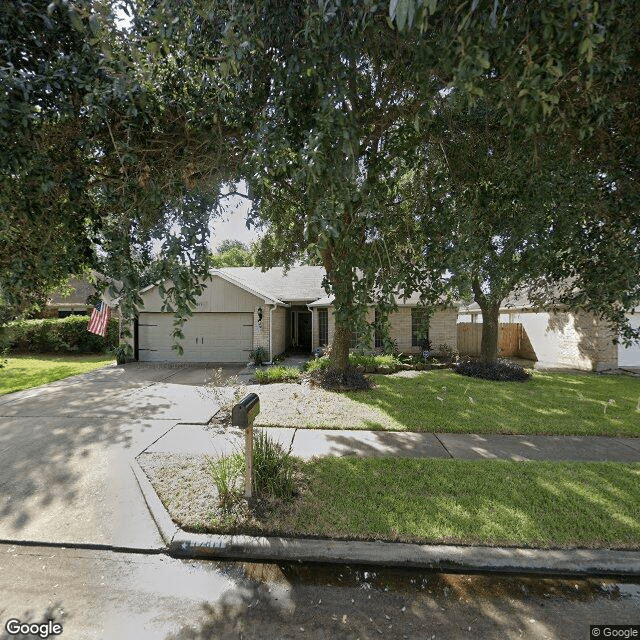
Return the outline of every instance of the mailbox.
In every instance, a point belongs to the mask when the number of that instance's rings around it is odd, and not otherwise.
[[[250,500],[253,495],[253,421],[260,411],[260,405],[258,395],[254,393],[250,393],[232,408],[232,425],[239,427],[245,430],[245,497]]]
[[[249,428],[252,425],[255,418],[260,412],[260,404],[258,395],[254,393],[250,393],[238,403],[233,406],[232,413],[232,425],[245,429]]]

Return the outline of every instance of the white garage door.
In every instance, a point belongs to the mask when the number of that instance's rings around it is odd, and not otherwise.
[[[640,367],[640,344],[634,342],[630,347],[626,347],[622,344],[618,344],[618,367]],[[635,329],[640,328],[640,314],[635,313],[629,316],[631,326]]]
[[[165,361],[190,362],[239,363],[248,361],[249,353],[252,347],[253,329],[253,313],[198,313],[188,320],[182,330],[185,337],[181,342],[184,352],[181,357],[172,347],[173,315],[164,313],[141,313],[139,317],[138,332],[139,360],[156,362]]]

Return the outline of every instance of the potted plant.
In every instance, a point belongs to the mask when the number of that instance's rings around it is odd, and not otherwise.
[[[254,362],[255,366],[261,365],[268,360],[268,356],[266,350],[260,346],[250,351],[249,356]]]
[[[126,358],[128,354],[128,350],[127,345],[118,345],[111,350],[115,357],[117,365],[121,365],[126,362]]]

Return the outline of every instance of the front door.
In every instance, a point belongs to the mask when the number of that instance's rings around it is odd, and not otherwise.
[[[308,352],[311,350],[311,312],[298,312],[298,347],[302,350]]]

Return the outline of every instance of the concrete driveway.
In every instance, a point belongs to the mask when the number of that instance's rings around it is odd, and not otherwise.
[[[129,466],[129,460],[177,424],[205,424],[232,394],[232,389],[211,390],[204,383],[211,375],[211,367],[167,367],[134,363],[123,366],[110,366],[40,387],[0,397],[0,540],[91,544],[122,548],[153,549],[163,546]],[[224,377],[238,373],[241,367],[222,370]]]

